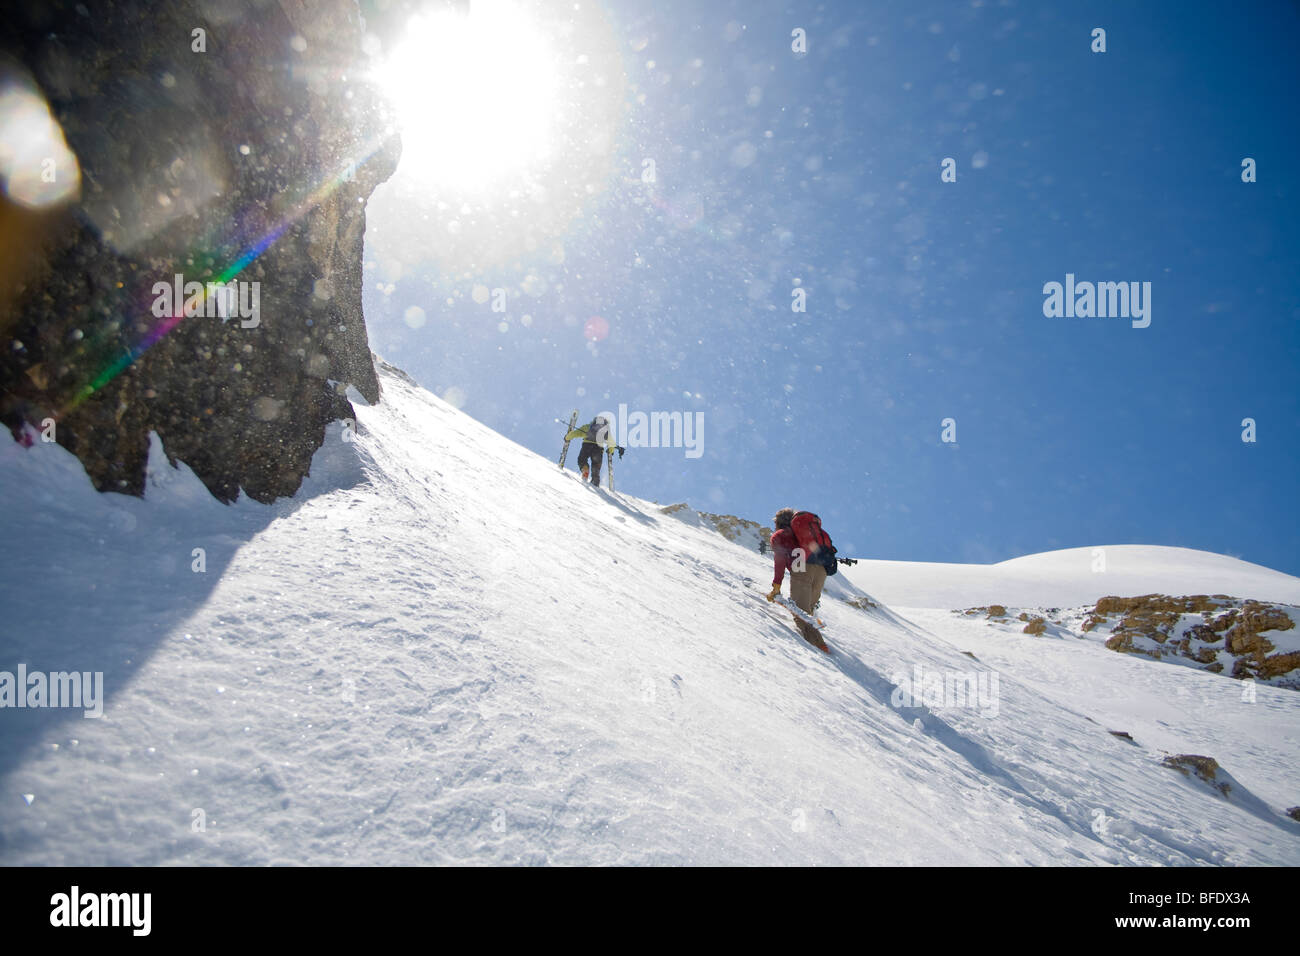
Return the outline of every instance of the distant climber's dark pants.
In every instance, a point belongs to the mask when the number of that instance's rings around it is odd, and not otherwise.
[[[585,442],[581,446],[577,461],[579,470],[590,464],[590,481],[599,487],[603,455],[602,449],[597,445]]]
[[[812,616],[813,609],[819,600],[827,577],[826,567],[808,562],[803,572],[791,571],[790,576],[791,581],[790,590],[791,600],[800,608]],[[822,642],[822,638],[817,628],[796,617],[795,622],[803,637],[811,643],[819,646]]]

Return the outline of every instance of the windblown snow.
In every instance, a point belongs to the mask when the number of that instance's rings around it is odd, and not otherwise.
[[[820,611],[835,655],[828,658],[799,640],[787,613],[764,602],[771,560],[634,496],[593,490],[382,366],[383,403],[359,409],[355,441],[335,425],[299,495],[277,505],[221,505],[155,445],[147,499],[97,494],[73,458],[54,444],[0,450],[4,596],[0,672],[103,672],[105,700],[98,720],[71,708],[0,709],[0,861],[9,864],[1300,864],[1300,825],[1284,813],[1300,802],[1300,693],[1261,685],[1245,700],[1241,681],[1110,652],[1093,642],[1021,638],[951,614],[952,608],[998,600],[1032,607],[1087,602],[1105,593],[1202,591],[1295,602],[1300,580],[1240,562],[1172,548],[1109,548],[1107,580],[1099,591],[1084,556],[1061,551],[982,569],[980,581],[943,579],[949,566],[866,563],[833,579]],[[1229,794],[1161,763],[1169,753],[1213,756]],[[852,586],[849,577],[887,602],[910,606],[901,614]],[[636,488],[631,458],[619,485]]]

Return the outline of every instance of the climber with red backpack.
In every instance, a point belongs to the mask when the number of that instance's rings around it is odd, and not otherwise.
[[[797,606],[811,616],[820,598],[827,577],[837,572],[836,551],[828,534],[822,529],[819,517],[815,513],[783,508],[773,516],[775,530],[770,539],[774,557],[774,571],[773,588],[766,596],[770,603],[779,595],[785,572],[790,571],[790,597]],[[795,622],[801,634],[807,642],[824,651],[830,652],[817,628],[796,615]]]

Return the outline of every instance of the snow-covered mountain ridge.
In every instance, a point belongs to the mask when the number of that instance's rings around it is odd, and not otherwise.
[[[837,574],[821,610],[835,654],[829,659],[800,641],[785,612],[763,601],[771,560],[632,496],[591,489],[547,460],[502,438],[381,364],[382,404],[359,407],[356,437],[333,425],[298,496],[274,505],[219,505],[186,469],[172,470],[155,446],[146,500],[95,493],[75,459],[54,445],[0,450],[5,538],[31,546],[3,549],[5,621],[0,670],[104,672],[104,717],[53,708],[0,709],[0,859],[7,863],[350,863],[1297,864],[1300,828],[1285,812],[1300,802],[1299,694],[1261,684],[1252,702],[1240,700],[1241,683],[1187,668],[1161,666],[1084,641],[1013,640],[945,610],[898,613]],[[1176,755],[1209,755],[1230,792],[1163,763]]]
[[[1300,578],[1224,555],[1184,548],[1146,545],[1107,545],[1056,550],[1017,558],[990,565],[880,560],[863,560],[845,573],[856,581],[871,581],[872,592],[890,606],[960,609],[997,603],[1009,606],[1042,608],[1092,605],[1105,596],[1221,594],[1300,606]]]

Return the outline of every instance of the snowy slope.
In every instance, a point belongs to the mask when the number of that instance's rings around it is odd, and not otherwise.
[[[108,696],[103,719],[55,710],[0,710],[0,863],[353,863],[1300,864],[1300,827],[1280,812],[1300,802],[1300,694],[1262,686],[1249,709],[1235,703],[1237,683],[1181,668],[1156,667],[1096,648],[978,640],[947,617],[913,623],[884,607],[864,610],[825,600],[832,659],[808,647],[758,592],[770,579],[769,560],[636,498],[593,490],[384,368],[384,404],[358,408],[360,435],[350,444],[334,428],[299,496],[275,506],[216,504],[185,469],[173,471],[156,455],[148,501],[97,495],[68,453],[52,445],[0,450],[0,486],[5,498],[0,668],[104,670]],[[997,676],[996,694],[976,707],[924,706],[895,696],[920,667],[922,674]],[[1232,799],[1160,765],[1164,750],[1214,755],[1235,780]],[[840,597],[863,597],[842,575],[831,588]],[[205,548],[206,572],[191,571],[194,548]]]
[[[1218,594],[1300,605],[1300,578],[1234,558],[1191,549],[1140,545],[1110,545],[1096,548],[1075,548],[1030,555],[990,565],[865,560],[846,570],[847,577],[892,606],[956,609],[995,603],[1020,607],[1067,607],[1091,604],[1106,595],[1133,596],[1154,593],[1179,595]],[[1097,561],[1098,551],[1105,561]]]

